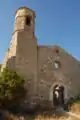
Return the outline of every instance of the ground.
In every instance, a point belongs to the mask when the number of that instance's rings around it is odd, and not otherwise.
[[[80,103],[75,103],[71,106],[71,110],[70,111],[77,114],[80,114]]]
[[[55,111],[51,110],[53,111],[42,111],[41,113],[41,111],[31,114],[19,115],[15,115],[10,113],[6,111],[4,112],[4,116],[5,116],[4,120],[80,120],[79,118],[69,115],[71,114],[66,114],[66,112],[63,112],[59,110],[60,111]],[[80,104],[76,104],[74,105],[73,105],[71,109],[72,109],[71,112],[73,109],[74,108],[75,109],[75,113],[78,113],[79,110],[79,114],[80,112]],[[78,107],[78,111],[77,110]]]

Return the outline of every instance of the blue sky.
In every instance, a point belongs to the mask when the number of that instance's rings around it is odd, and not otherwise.
[[[34,10],[36,13],[36,29],[35,33],[38,40],[38,44],[41,45],[53,45],[57,44],[64,48],[67,51],[79,60],[80,60],[80,0],[1,0],[0,3],[0,62],[1,64],[4,57],[6,51],[9,46],[9,42],[10,42],[13,30],[14,18],[15,13],[14,15],[16,9],[22,6],[27,6]]]

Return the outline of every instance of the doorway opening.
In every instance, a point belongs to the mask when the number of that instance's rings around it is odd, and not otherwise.
[[[63,107],[64,105],[64,86],[60,85],[62,86],[56,85],[55,85],[53,89],[53,104],[56,108],[56,106],[60,106]]]

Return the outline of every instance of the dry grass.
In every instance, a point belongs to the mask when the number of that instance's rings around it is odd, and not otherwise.
[[[80,103],[75,103],[71,106],[71,110],[70,111],[80,116]]]
[[[46,111],[44,112],[38,112],[34,114],[21,116],[17,116],[9,113],[10,112],[4,112],[4,116],[5,116],[4,120],[79,120],[75,118],[67,115],[64,115],[53,113],[53,111]],[[74,104],[71,106],[71,110],[70,111],[74,113],[79,115],[80,113],[80,104],[76,104],[78,103]]]
[[[55,116],[57,117],[52,116],[48,116],[44,117],[44,116],[39,115],[35,117],[36,118],[29,116],[23,117],[19,117],[11,116],[13,117],[9,116],[8,118],[5,118],[5,120],[78,120],[73,118],[74,117],[63,117],[65,116],[61,117],[59,117]]]
[[[3,120],[78,120],[73,118],[74,117],[64,116],[66,115],[61,116],[58,116],[54,114],[46,113],[38,113],[34,115],[25,115],[24,117],[20,116],[16,116],[11,114],[8,113],[10,112],[5,112],[5,119]]]

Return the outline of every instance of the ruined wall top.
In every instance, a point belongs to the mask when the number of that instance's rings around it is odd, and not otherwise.
[[[29,13],[31,13],[34,18],[35,16],[35,12],[29,8],[28,8],[24,6],[25,7],[21,7],[16,10],[15,14],[15,18],[19,17],[20,16],[25,16]]]

